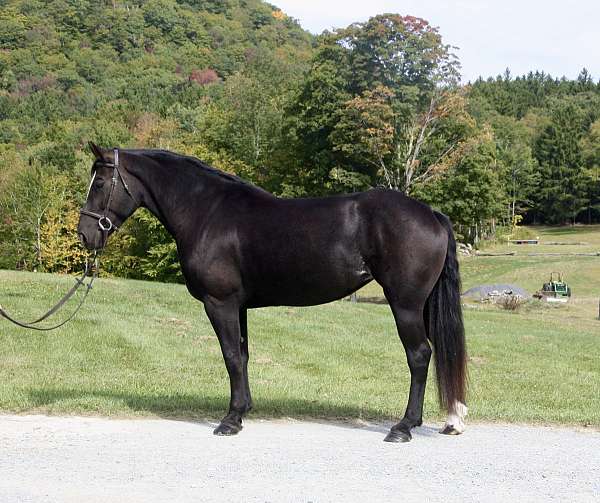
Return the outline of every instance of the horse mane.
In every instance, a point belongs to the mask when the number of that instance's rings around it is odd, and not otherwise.
[[[220,170],[206,163],[195,157],[179,154],[165,150],[142,150],[138,152],[156,161],[166,161],[176,163],[180,163],[185,162],[201,169],[206,174],[212,175],[236,184],[254,188],[259,188],[249,182],[237,176]]]

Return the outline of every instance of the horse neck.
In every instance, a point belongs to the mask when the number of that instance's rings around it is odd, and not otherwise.
[[[140,200],[142,206],[148,209],[177,241],[184,236],[191,235],[186,231],[191,225],[198,229],[202,224],[200,220],[203,215],[207,215],[218,194],[222,191],[217,180],[202,172],[200,168],[183,164],[179,165],[175,162],[161,162],[150,158],[148,162],[144,162],[142,166],[135,170],[135,175],[143,186]]]

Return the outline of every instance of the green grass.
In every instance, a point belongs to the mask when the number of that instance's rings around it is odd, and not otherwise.
[[[200,303],[193,300],[183,286],[101,278],[77,319],[58,331],[43,334],[22,330],[0,320],[0,410],[7,412],[41,412],[55,414],[95,414],[111,416],[155,416],[217,419],[226,411],[229,387],[218,344]],[[535,303],[514,314],[491,306],[470,305],[465,311],[470,360],[470,420],[554,423],[600,426],[600,321],[596,320],[600,290],[600,258],[533,259],[518,257],[498,258],[471,257],[461,261],[465,286],[491,281],[514,281],[531,290],[539,287],[550,269],[564,270],[575,296],[573,304],[558,307]],[[310,308],[269,308],[249,312],[251,364],[250,377],[255,404],[251,417],[295,417],[397,419],[403,415],[409,384],[408,367],[387,305],[341,302]],[[69,277],[0,271],[0,303],[27,320],[55,302],[71,284]],[[425,413],[427,418],[441,418],[432,378],[426,394]],[[599,242],[600,227],[593,230],[570,229],[564,239]],[[365,294],[381,295],[376,287],[369,286]],[[540,229],[545,237],[555,230]]]

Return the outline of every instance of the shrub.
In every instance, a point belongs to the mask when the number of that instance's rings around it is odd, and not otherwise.
[[[511,311],[516,311],[525,303],[525,299],[523,297],[516,295],[502,295],[496,300],[496,304],[503,309]]]

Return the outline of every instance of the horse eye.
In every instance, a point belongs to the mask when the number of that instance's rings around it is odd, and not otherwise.
[[[95,188],[99,189],[103,187],[105,182],[101,179],[97,179],[94,184]]]

